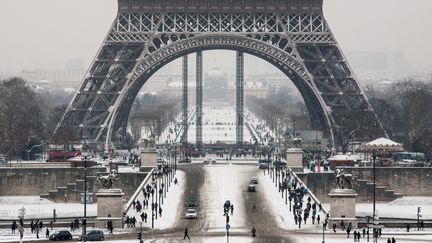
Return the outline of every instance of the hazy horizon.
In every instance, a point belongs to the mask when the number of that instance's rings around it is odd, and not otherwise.
[[[67,60],[75,59],[82,60],[86,69],[90,64],[115,18],[117,5],[117,0],[76,0],[72,1],[62,0],[1,0],[0,5],[0,26],[3,32],[0,42],[0,72],[16,72],[26,69],[39,69],[52,70],[63,69]],[[408,65],[416,70],[426,72],[432,72],[432,60],[429,56],[432,52],[432,29],[430,25],[432,18],[429,13],[432,8],[432,1],[428,0],[324,0],[324,14],[342,49],[345,53],[358,52],[401,52]],[[215,63],[224,57],[224,50],[214,54]]]

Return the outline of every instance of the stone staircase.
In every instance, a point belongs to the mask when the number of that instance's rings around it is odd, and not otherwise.
[[[357,200],[357,202],[363,203],[369,203],[373,202],[373,183],[363,179],[358,179],[356,182],[355,189],[358,195]],[[393,190],[389,189],[384,186],[377,185],[376,188],[376,201],[381,202],[389,202],[394,200],[403,196],[401,193],[397,193]]]
[[[69,183],[65,186],[60,186],[53,190],[49,190],[48,194],[40,194],[40,198],[44,198],[57,203],[79,203],[81,199],[81,195],[84,191],[84,179],[78,179],[74,181],[76,182]],[[96,176],[87,176],[87,191],[91,193],[97,190],[96,186]]]

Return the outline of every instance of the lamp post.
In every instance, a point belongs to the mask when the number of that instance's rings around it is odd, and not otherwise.
[[[153,186],[150,192],[152,197],[152,207],[153,205],[152,210],[152,228],[154,228],[154,194],[155,192]]]
[[[86,229],[86,225],[87,209],[87,155],[85,155],[84,158],[84,217],[82,221],[82,238],[85,242]]]
[[[330,214],[326,214],[326,217],[323,223],[323,239],[322,243],[325,243],[325,229],[328,223],[329,215]]]
[[[377,242],[377,236],[376,232],[377,230],[376,225],[377,227],[376,216],[376,157],[377,159],[376,151],[374,151],[373,154],[373,227],[373,238],[375,243]]]

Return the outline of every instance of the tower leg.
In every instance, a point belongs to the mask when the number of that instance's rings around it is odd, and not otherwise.
[[[236,54],[236,140],[237,146],[241,147],[243,143],[243,135],[244,119],[243,115],[244,111],[244,53],[239,51]]]
[[[203,92],[203,62],[202,51],[198,51],[197,53],[196,62],[196,144],[197,147],[201,152],[202,148],[202,114],[203,96],[202,98]]]
[[[183,133],[181,139],[181,141],[183,145],[187,145],[188,141],[188,57],[186,54],[184,57],[183,55],[182,66],[182,119]]]

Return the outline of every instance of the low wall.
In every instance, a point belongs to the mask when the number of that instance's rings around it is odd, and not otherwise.
[[[15,168],[0,168],[0,196],[19,196],[23,195],[32,196],[38,196],[42,194],[48,193],[49,190],[55,190],[59,187],[66,187],[68,183],[74,182],[78,179],[83,179],[84,175],[84,168],[57,167],[31,168]],[[88,176],[94,176],[99,172],[107,171],[105,167],[92,167],[87,169]]]
[[[432,168],[428,167],[376,167],[376,176],[377,186],[385,186],[387,189],[392,190],[396,193],[400,193],[404,196],[432,196]],[[328,194],[333,188],[335,176],[333,172],[329,172],[327,173],[296,173],[299,177],[316,196],[320,200],[324,202],[328,202]],[[346,172],[351,173],[357,177],[356,180],[366,180],[371,183],[373,182],[373,171],[371,167],[338,167],[344,169]],[[357,190],[363,189],[362,187]]]
[[[384,186],[398,193],[401,193],[405,196],[432,196],[432,167],[376,167],[376,181],[378,186]],[[341,167],[346,171],[358,177],[357,179],[365,179],[373,183],[373,169],[370,167],[358,167],[354,168],[348,167]]]

